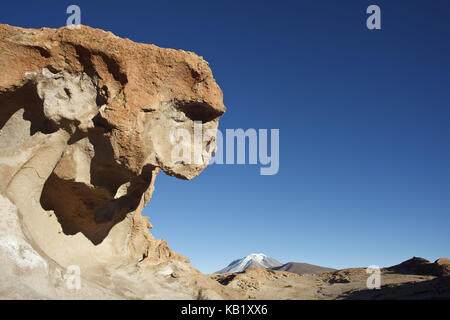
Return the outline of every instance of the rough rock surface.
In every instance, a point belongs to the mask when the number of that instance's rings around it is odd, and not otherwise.
[[[0,198],[0,298],[197,298],[220,297],[205,281],[215,282],[192,268],[186,258],[170,250],[165,241],[154,239],[148,230],[152,226],[140,213],[151,197],[156,176],[160,170],[179,178],[190,179],[197,176],[205,167],[215,149],[215,134],[220,116],[225,112],[221,90],[216,83],[207,62],[193,53],[180,50],[165,49],[120,38],[111,33],[85,26],[78,30],[44,28],[37,30],[0,25]],[[179,127],[193,133],[195,121],[202,121],[202,130],[215,133],[202,143],[201,161],[190,163],[172,161],[173,131]],[[82,279],[82,291],[65,287],[66,273],[72,266],[79,266]]]

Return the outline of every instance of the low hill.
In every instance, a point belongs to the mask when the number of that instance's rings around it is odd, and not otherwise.
[[[290,262],[281,266],[270,268],[273,270],[290,272],[298,274],[319,274],[327,272],[332,272],[337,270],[335,269],[304,263],[292,262]]]

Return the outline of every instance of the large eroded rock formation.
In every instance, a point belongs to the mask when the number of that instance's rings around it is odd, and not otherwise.
[[[203,130],[217,130],[219,117],[225,112],[221,91],[214,79],[207,62],[193,53],[180,50],[165,49],[120,38],[108,32],[84,26],[79,30],[66,28],[33,30],[0,25],[0,211],[0,298],[189,298],[218,297],[218,292],[212,292],[210,283],[202,285],[203,278],[188,263],[186,258],[170,250],[164,240],[155,240],[147,229],[152,226],[140,213],[151,197],[156,176],[160,170],[179,178],[192,179],[203,170],[215,148],[215,136],[203,142],[203,165],[171,161],[171,133],[177,128],[193,131],[195,121],[202,121]],[[74,290],[64,286],[66,268],[73,265],[81,267],[82,290]]]

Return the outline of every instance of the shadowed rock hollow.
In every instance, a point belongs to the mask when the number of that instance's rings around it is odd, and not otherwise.
[[[225,112],[221,90],[216,83],[207,62],[193,53],[180,50],[164,49],[119,38],[111,33],[84,26],[79,30],[66,28],[33,30],[0,25],[0,187],[0,258],[2,262],[0,277],[0,298],[86,298],[90,297],[153,298],[196,298],[206,296],[200,281],[192,282],[199,273],[188,264],[186,258],[170,250],[165,241],[154,239],[148,230],[152,225],[140,213],[151,197],[156,176],[160,170],[179,178],[192,179],[204,169],[215,149],[215,135],[203,142],[202,165],[171,162],[172,145],[171,134],[177,127],[193,132],[194,121],[202,121],[203,130],[217,130],[219,117]],[[64,271],[71,265],[80,266],[83,290],[68,290],[64,284]],[[171,277],[173,273],[184,276]]]

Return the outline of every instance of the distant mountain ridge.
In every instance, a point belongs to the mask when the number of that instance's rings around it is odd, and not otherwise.
[[[331,272],[336,271],[336,269],[313,265],[306,263],[290,262],[280,266],[270,268],[273,270],[290,272],[298,274],[319,274],[327,272]]]
[[[248,267],[268,268],[281,267],[282,263],[264,254],[260,253],[261,254],[251,254],[244,258],[235,260],[226,267],[220,270],[215,272],[216,274],[231,273],[236,273],[245,271]]]

